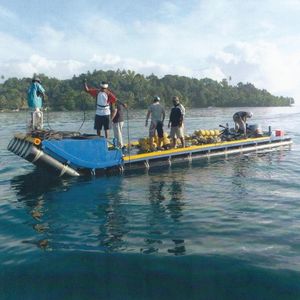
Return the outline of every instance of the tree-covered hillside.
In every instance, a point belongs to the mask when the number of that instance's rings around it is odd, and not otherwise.
[[[47,106],[54,110],[69,110],[94,109],[95,105],[95,100],[83,91],[83,83],[86,78],[90,87],[99,87],[100,81],[108,81],[110,87],[121,101],[125,102],[132,108],[146,108],[152,101],[153,95],[158,95],[166,106],[171,106],[171,97],[175,95],[179,96],[184,104],[189,107],[206,107],[210,106],[223,107],[266,106],[287,106],[294,103],[294,99],[287,97],[279,97],[271,95],[268,91],[255,88],[255,86],[249,83],[239,83],[235,86],[230,85],[225,78],[220,82],[207,78],[198,79],[181,76],[169,75],[159,78],[154,75],[146,76],[130,71],[121,70],[115,71],[95,71],[94,72],[80,75],[67,80],[59,80],[55,78],[50,78],[42,74],[37,75],[42,79],[42,84],[46,90],[46,98]],[[31,78],[10,78],[0,85],[0,110],[11,109],[23,109],[27,107],[26,92],[31,82]]]

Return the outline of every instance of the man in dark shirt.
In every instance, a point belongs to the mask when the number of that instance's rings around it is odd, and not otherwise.
[[[183,112],[184,108],[181,103],[180,105],[179,98],[175,95],[172,99],[174,107],[171,110],[169,119],[168,128],[170,128],[171,126],[170,137],[172,140],[172,147],[175,148],[176,146],[176,142],[177,138],[179,138],[181,142],[182,147],[185,147],[184,133],[183,130],[183,118],[184,114]]]
[[[122,130],[124,123],[124,108],[127,109],[127,105],[117,100],[116,103],[114,111],[113,109],[112,120],[112,125],[114,134],[114,138],[117,140],[118,146],[118,147],[122,148],[124,145],[123,146]]]

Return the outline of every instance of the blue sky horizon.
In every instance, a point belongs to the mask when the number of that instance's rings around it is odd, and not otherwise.
[[[43,73],[48,76],[64,79],[94,70],[114,70],[121,69],[130,70],[146,75],[154,74],[160,77],[168,74],[192,77],[197,79],[208,77],[218,81],[231,78],[231,84],[235,85],[239,82],[250,82],[258,88],[267,90],[274,95],[292,97],[300,102],[300,88],[297,81],[300,76],[300,36],[297,30],[299,26],[300,0],[288,0],[284,1],[270,0],[261,1],[255,0],[244,2],[236,0],[224,0],[204,1],[200,0],[146,1],[111,0],[107,2],[94,0],[58,1],[16,0],[6,1],[0,0],[0,75],[6,78],[15,77],[30,77],[35,73]]]

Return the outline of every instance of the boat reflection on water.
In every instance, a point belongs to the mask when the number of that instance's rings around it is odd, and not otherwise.
[[[169,177],[169,175],[164,174],[159,176],[150,177],[148,196],[148,200],[151,208],[147,216],[148,227],[147,234],[148,236],[144,239],[145,245],[141,250],[141,252],[149,254],[149,253],[158,252],[161,250],[165,250],[169,253],[176,255],[180,255],[185,254],[186,251],[184,242],[184,238],[177,237],[178,231],[178,227],[180,227],[180,220],[183,215],[184,205],[183,192],[184,178],[184,174]]]
[[[185,177],[184,172],[177,172],[175,167],[175,173],[168,170],[162,170],[158,173],[148,174],[144,172],[138,177],[129,175],[125,176],[74,178],[64,179],[46,176],[37,170],[29,174],[14,177],[11,181],[11,187],[15,192],[19,202],[26,210],[29,217],[26,224],[34,230],[34,238],[22,241],[26,243],[36,245],[44,250],[92,250],[104,252],[138,252],[147,254],[154,253],[162,253],[174,255],[185,254],[184,236],[180,233],[181,219],[184,215],[184,187]]]
[[[28,240],[24,240],[23,243],[26,243],[36,245],[42,249],[50,249],[49,238],[51,235],[51,225],[48,218],[48,212],[47,195],[54,191],[67,191],[70,186],[75,182],[74,178],[67,180],[49,175],[39,169],[36,169],[31,173],[14,177],[11,181],[11,187],[16,193],[18,201],[23,204],[29,215],[32,219],[27,223],[33,228],[36,233],[36,239]]]
[[[104,201],[97,204],[96,210],[94,214],[96,215],[100,224],[98,227],[98,237],[100,249],[107,252],[113,252],[126,251],[127,245],[126,236],[129,232],[128,223],[128,213],[125,202],[124,196],[122,193],[122,181],[116,181],[116,186],[106,192],[107,201]]]

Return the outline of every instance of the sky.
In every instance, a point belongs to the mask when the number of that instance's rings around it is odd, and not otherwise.
[[[49,77],[64,79],[94,70],[114,70],[121,69],[130,70],[146,75],[154,74],[160,77],[169,74],[192,77],[199,79],[206,77],[219,81],[225,78],[233,85],[250,82],[258,88],[267,90],[275,95],[292,97],[300,105],[300,0],[175,0],[171,1],[157,0],[73,0],[0,0],[0,74],[2,81],[11,77],[32,77],[34,73],[43,73]]]

